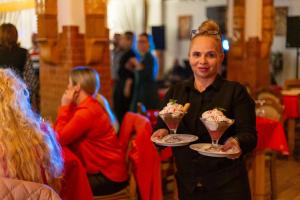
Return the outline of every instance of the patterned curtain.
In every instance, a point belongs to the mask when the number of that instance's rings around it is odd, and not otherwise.
[[[144,0],[109,0],[108,3],[107,13],[108,25],[111,34],[116,33],[122,33],[126,31],[132,31],[136,33],[137,34],[141,33],[143,31],[144,15]]]

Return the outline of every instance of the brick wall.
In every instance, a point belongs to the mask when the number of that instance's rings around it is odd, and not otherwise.
[[[262,38],[260,39],[256,37],[250,38],[246,41],[244,40],[245,28],[245,0],[234,0],[233,17],[233,32],[237,37],[232,41],[230,49],[228,56],[227,77],[230,80],[234,80],[248,86],[251,91],[254,97],[255,93],[259,88],[268,86],[270,83],[269,62],[270,48],[272,43],[273,33],[273,29],[272,25],[274,21],[274,16],[273,12],[269,12],[274,8],[273,4],[273,0],[264,0],[263,5]]]
[[[60,105],[62,95],[67,86],[68,82],[68,76],[71,69],[76,66],[82,65],[86,65],[85,56],[85,40],[84,35],[78,33],[78,27],[71,26],[69,27],[63,27],[63,31],[58,37],[57,44],[54,49],[59,52],[58,55],[57,63],[49,63],[42,60],[41,63],[40,76],[41,88],[40,86],[41,102],[41,111],[43,116],[52,120],[53,122],[55,119],[57,114],[57,110]],[[102,48],[102,55],[99,54],[101,62],[95,65],[91,64],[90,66],[94,68],[99,72],[101,79],[101,93],[108,98],[109,101],[111,101],[112,89],[111,84],[110,67],[110,63],[109,48],[108,43]]]
[[[68,83],[68,75],[72,67],[79,65],[84,65],[84,54],[81,52],[84,52],[84,36],[78,33],[78,27],[63,27],[63,32],[59,35],[57,41],[57,45],[53,48],[59,52],[58,57],[57,63],[48,63],[41,60],[40,77],[40,83],[41,105],[41,111],[43,116],[52,120],[56,119],[57,110],[60,104],[61,97]]]
[[[112,105],[112,89],[113,91],[111,78],[110,61],[110,56],[109,45],[107,42],[105,46],[104,46],[102,59],[100,64],[92,66],[93,67],[99,72],[100,76],[101,87],[100,88],[100,93],[104,95],[107,98],[111,105]]]

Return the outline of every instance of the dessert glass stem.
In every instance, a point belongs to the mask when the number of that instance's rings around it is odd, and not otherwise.
[[[175,134],[173,137],[174,139],[181,140],[179,137],[175,136],[177,131],[177,129],[170,129],[170,134]]]
[[[218,139],[212,139],[212,147],[214,148],[218,148]]]
[[[176,134],[177,129],[170,129],[170,133],[172,134]]]

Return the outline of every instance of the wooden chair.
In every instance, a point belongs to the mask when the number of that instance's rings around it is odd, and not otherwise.
[[[132,172],[132,166],[129,159],[128,159],[127,159],[128,163],[129,181],[129,185],[125,188],[113,194],[100,196],[94,196],[94,200],[136,200],[138,199],[137,194],[137,190],[135,178]],[[128,148],[129,149],[132,147],[131,146],[131,142],[133,141],[130,141]],[[128,158],[128,153],[129,151],[128,149],[127,153],[127,158]]]
[[[127,112],[124,117],[120,130],[119,139],[121,147],[125,153],[126,151],[129,165],[129,173],[132,173],[130,182],[135,184],[129,186],[129,199],[137,199],[137,191],[141,199],[155,199],[159,200],[162,199],[161,181],[160,164],[160,158],[158,153],[154,145],[150,140],[152,132],[151,122],[145,117],[137,113]]]
[[[283,108],[283,106],[281,104],[274,100],[268,97],[267,97],[263,99],[260,99],[262,103],[261,105],[257,105],[256,109],[262,109],[264,112],[263,117],[264,117],[275,120],[282,122]]]
[[[131,190],[130,186],[129,186],[124,189],[116,193],[108,195],[98,196],[94,196],[94,200],[135,200],[138,198],[135,196],[131,196],[130,194]]]
[[[264,93],[268,95],[263,95],[261,97],[264,102],[263,104],[259,106],[259,108],[264,110],[264,117],[282,122],[283,106],[276,100],[276,96],[270,98],[271,95],[269,95],[271,93]],[[271,193],[271,199],[276,199],[277,189],[276,168],[276,160],[277,156],[276,152],[269,150],[265,151],[265,156],[269,172],[269,181]]]
[[[286,80],[284,84],[284,89],[287,89],[300,88],[300,80],[298,79],[289,79],[291,80]]]
[[[276,93],[270,89],[266,88],[263,88],[259,89],[256,93],[256,98],[259,100],[267,99],[271,99],[277,103],[277,104],[281,104],[282,102],[282,97],[280,93]]]
[[[129,185],[125,188],[113,194],[100,196],[94,196],[94,200],[136,200],[138,199],[137,194],[137,190],[136,181],[133,173],[132,172],[132,165],[130,161],[130,159],[128,159],[128,155],[132,145],[132,137],[129,142],[128,147],[126,154],[127,161],[128,165],[129,183]]]
[[[299,118],[288,118],[287,122],[288,132],[289,147],[290,147],[291,154],[294,154],[295,146],[296,135],[297,131],[295,131],[300,129],[300,122]],[[298,79],[289,79],[291,80],[286,80],[284,84],[284,89],[288,91],[289,92],[294,93],[295,91],[295,96],[298,96],[298,105],[300,105],[300,93],[299,95],[300,87],[300,80]],[[300,113],[300,106],[298,106],[299,111]]]
[[[128,166],[129,181],[129,185],[125,188],[113,194],[100,196],[94,196],[94,200],[136,200],[138,199],[137,194],[137,190],[136,181],[134,175],[132,171],[132,164],[130,159],[129,158],[129,153],[132,147],[132,143],[135,137],[135,134],[131,134],[128,144],[124,147],[123,148],[124,151],[126,151],[126,159]],[[121,125],[124,126],[124,124]]]

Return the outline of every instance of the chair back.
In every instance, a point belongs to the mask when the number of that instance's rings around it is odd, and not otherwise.
[[[150,121],[144,116],[140,114],[129,112],[127,112],[123,119],[120,131],[119,140],[123,150],[127,152],[128,156],[128,160],[132,167],[131,168],[135,178],[137,187],[142,200],[151,200],[153,199],[158,200],[162,200],[161,176],[160,171],[160,157],[154,145],[150,140],[152,133],[152,127]]]
[[[257,104],[256,111],[260,110],[260,112],[262,115],[264,117],[275,120],[282,122],[283,112],[283,106],[272,99],[271,98],[268,98],[260,100],[261,102],[261,104]],[[258,112],[257,113],[258,115]]]
[[[146,111],[147,117],[150,121],[153,128],[154,127],[155,127],[157,123],[158,113],[159,115],[159,110],[148,110]]]
[[[43,184],[32,182],[27,181],[1,177],[0,180],[0,199],[11,200],[29,200],[27,199],[43,200],[47,199],[48,200],[59,200],[61,199],[57,193],[52,189],[48,186]]]
[[[130,178],[128,187],[114,194],[102,196],[97,196],[93,198],[96,200],[124,200],[128,199],[133,200],[137,199],[137,191],[138,189],[141,199],[146,200],[162,200],[162,192],[160,170],[160,159],[159,155],[150,139],[152,132],[152,128],[149,120],[144,116],[140,114],[129,112],[127,112],[124,117],[120,129],[119,140],[122,150],[126,152],[128,164]]]
[[[272,90],[267,88],[263,88],[261,89],[256,92],[256,96],[258,100],[269,99],[271,99],[278,104],[281,104],[282,100],[282,97],[280,93],[274,93],[276,92]]]
[[[284,89],[289,89],[300,88],[300,80],[298,79],[288,79],[290,80],[286,80],[284,84]]]

